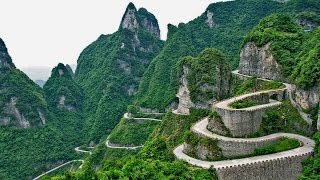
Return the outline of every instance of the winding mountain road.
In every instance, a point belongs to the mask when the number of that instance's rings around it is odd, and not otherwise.
[[[56,167],[38,176],[33,179],[34,180],[40,179],[42,177],[54,171],[67,165],[74,162],[82,162],[82,163],[79,168],[80,169],[81,169],[84,162],[84,160],[74,160],[67,162]]]
[[[312,125],[313,120],[309,117],[309,115],[303,112],[299,106],[294,100],[292,96],[293,89],[293,85],[288,83],[283,83],[285,86],[284,90],[285,89],[287,89],[288,93],[289,99],[291,103],[298,111],[301,117],[310,125]],[[241,74],[240,74],[238,70],[233,71],[231,72],[236,75],[245,77],[250,78],[252,78],[252,76]],[[265,81],[272,81],[272,80],[261,78],[257,78],[257,79]]]
[[[277,133],[266,136],[255,138],[236,138],[226,137],[216,134],[212,132],[207,129],[208,122],[208,118],[204,118],[197,123],[192,126],[191,130],[193,133],[213,139],[217,139],[221,141],[238,142],[254,142],[267,140],[276,138],[285,137],[295,139],[301,143],[301,147],[286,151],[272,154],[251,157],[231,160],[213,161],[206,161],[193,158],[189,156],[184,153],[184,145],[181,145],[175,148],[173,152],[177,159],[183,160],[193,165],[198,166],[204,168],[208,168],[213,167],[217,169],[224,168],[246,165],[254,163],[259,163],[267,161],[271,161],[284,158],[292,158],[302,156],[306,156],[312,154],[314,150],[315,142],[309,138],[300,135],[287,133]],[[285,90],[290,90],[291,86],[290,84],[285,84],[286,87],[282,89],[261,91],[247,94],[241,96],[235,97],[216,103],[215,106],[219,108],[230,110],[236,110],[230,107],[229,108],[230,103],[234,102],[247,97],[258,95],[264,93],[269,93],[274,91]],[[274,101],[270,101],[270,103],[262,105],[254,106],[247,108],[239,109],[239,111],[248,110],[254,110],[258,108],[269,107],[274,105],[278,105],[282,102]],[[232,73],[243,76],[250,77],[245,75],[239,74],[236,70]],[[291,96],[291,92],[289,92],[289,96]],[[261,79],[264,80],[269,81],[271,80]],[[289,98],[292,100],[292,97]]]

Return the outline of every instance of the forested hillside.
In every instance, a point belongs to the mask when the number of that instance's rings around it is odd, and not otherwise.
[[[154,16],[143,8],[137,11],[132,3],[130,3],[123,17],[118,31],[110,35],[102,35],[82,52],[78,60],[78,65],[76,73],[76,80],[84,90],[85,94],[84,111],[86,115],[87,123],[87,127],[86,131],[91,132],[90,139],[96,142],[103,136],[109,134],[114,127],[119,121],[126,109],[128,104],[130,104],[138,88],[138,84],[140,80],[152,59],[157,55],[161,48],[163,43],[159,38],[160,37],[158,23]]]
[[[287,12],[293,16],[305,11],[310,11],[319,14],[320,5],[318,0],[292,0],[285,3],[280,3],[275,1],[265,0],[235,0],[237,1],[222,2],[211,4],[201,16],[186,24],[181,24],[177,27],[169,26],[168,38],[163,49],[153,61],[143,77],[143,80],[139,87],[137,102],[140,106],[156,109],[162,111],[174,100],[178,85],[177,71],[175,66],[180,57],[189,55],[194,56],[200,52],[205,48],[210,47],[216,48],[223,52],[226,56],[233,69],[238,66],[239,58],[239,52],[240,46],[246,35],[252,28],[258,24],[261,19],[273,13],[282,12]]]
[[[67,160],[75,157],[73,151],[73,145],[69,143],[71,141],[65,141],[63,134],[57,129],[52,124],[55,118],[49,111],[45,96],[41,88],[37,85],[22,72],[15,67],[4,43],[0,38],[0,126],[0,147],[1,151],[0,156],[0,179],[29,179]]]

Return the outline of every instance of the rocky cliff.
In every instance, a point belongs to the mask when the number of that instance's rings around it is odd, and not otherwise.
[[[259,47],[253,42],[248,42],[242,49],[240,54],[239,71],[242,74],[264,78],[274,80],[283,80],[281,73],[280,65],[277,62],[271,51],[270,47],[271,43],[267,43],[267,44],[261,47]]]
[[[179,99],[179,103],[177,111],[179,113],[188,114],[191,107],[205,109],[210,109],[213,102],[227,97],[229,95],[230,91],[231,72],[229,67],[224,57],[221,52],[215,49],[205,49],[199,56],[195,58],[189,57],[184,58],[178,63],[180,67],[180,86],[177,95]]]
[[[137,32],[139,28],[143,28],[153,35],[158,38],[160,38],[160,30],[157,19],[156,19],[154,15],[148,12],[145,8],[140,8],[137,12],[137,10],[132,2],[128,6],[124,15],[121,22],[120,27],[124,29],[127,29],[133,32]]]

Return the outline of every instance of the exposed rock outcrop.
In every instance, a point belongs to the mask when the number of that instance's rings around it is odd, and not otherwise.
[[[26,128],[30,127],[30,123],[25,117],[19,110],[16,106],[17,102],[18,99],[16,97],[12,97],[9,103],[6,104],[5,108],[4,108],[6,113],[15,117],[17,124],[18,127],[22,128]]]
[[[261,47],[257,47],[257,45],[253,42],[248,42],[242,49],[240,54],[239,73],[252,76],[256,76],[262,78],[274,80],[283,80],[283,78],[281,74],[280,66],[276,61],[274,57],[271,52],[271,48],[270,47],[271,43],[269,43]]]
[[[212,28],[215,26],[215,23],[213,19],[213,14],[214,16],[213,12],[212,12],[208,10],[207,13],[207,18],[206,22],[209,27]]]
[[[307,90],[302,89],[294,85],[292,85],[291,93],[292,93],[293,100],[303,109],[307,110],[315,107],[319,102],[319,96],[318,87],[314,87]]]
[[[189,88],[188,90],[188,82],[187,77],[189,69],[185,66],[183,66],[183,72],[182,76],[180,80],[180,86],[177,95],[176,95],[179,99],[179,103],[177,111],[177,113],[182,114],[189,114],[190,112],[189,108],[190,109],[194,105],[191,100]]]
[[[10,68],[15,68],[15,66],[12,62],[12,60],[9,54],[8,53],[6,46],[3,40],[0,37],[0,69],[5,67]]]
[[[137,11],[133,3],[130,3],[127,8],[125,13],[122,19],[121,26],[123,29],[127,29],[133,32],[134,32],[139,28],[139,24],[136,15]]]
[[[122,19],[121,25],[121,28],[130,30],[132,32],[137,32],[138,28],[143,28],[152,34],[159,39],[160,39],[160,30],[157,19],[156,19],[154,15],[149,12],[144,8],[140,8],[137,12],[137,10],[133,3],[130,3],[127,8],[125,13]]]
[[[155,37],[160,38],[160,30],[157,19],[156,19],[154,15],[150,13],[144,8],[140,8],[138,11],[138,15],[140,22],[141,20],[141,25],[148,31],[155,36]]]

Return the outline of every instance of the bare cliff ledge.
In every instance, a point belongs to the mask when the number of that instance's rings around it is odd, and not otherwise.
[[[270,47],[271,43],[268,43],[260,48],[253,42],[248,42],[242,49],[240,54],[239,73],[248,75],[253,76],[261,77],[262,78],[274,80],[278,80],[280,81],[284,79],[281,74],[281,68],[279,64],[278,64],[271,51]]]

